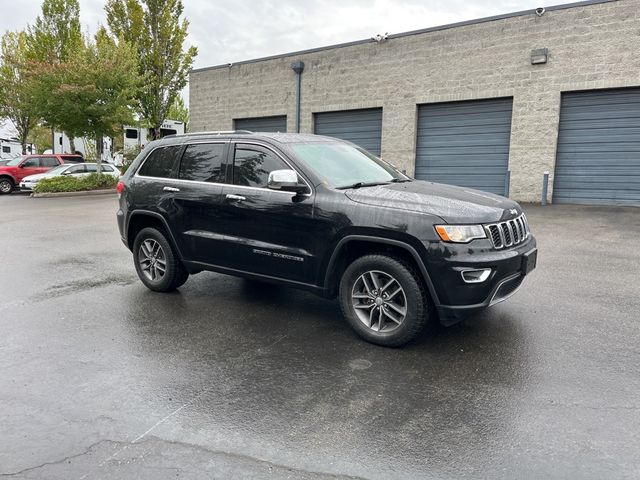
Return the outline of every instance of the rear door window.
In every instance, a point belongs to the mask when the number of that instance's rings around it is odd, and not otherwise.
[[[180,146],[169,146],[167,147],[161,147],[154,150],[151,153],[147,158],[138,172],[139,175],[144,176],[160,178],[172,178],[178,153],[182,147]]]
[[[225,143],[213,143],[209,144],[198,144],[190,145],[186,148],[181,161],[179,175],[180,179],[206,182],[213,183],[223,183],[224,179],[224,174],[222,168],[224,160],[225,147]]]
[[[53,157],[42,157],[41,160],[41,166],[44,167],[54,167],[59,165],[57,158]]]
[[[82,161],[82,157],[71,155],[63,155],[61,157],[64,163],[81,163]]]

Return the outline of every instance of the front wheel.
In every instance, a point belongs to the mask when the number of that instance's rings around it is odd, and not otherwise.
[[[393,347],[404,345],[416,337],[424,328],[428,319],[428,301],[421,277],[410,265],[402,260],[384,255],[367,255],[356,260],[348,266],[344,273],[340,284],[339,299],[343,314],[357,333],[367,341],[380,345]]]
[[[137,234],[134,242],[133,253],[136,270],[141,281],[151,290],[159,292],[167,292],[172,291],[184,284],[188,278],[189,274],[180,261],[177,254],[162,231],[154,228],[145,228]]]
[[[11,179],[7,178],[3,178],[1,179],[0,180],[0,194],[7,194],[11,193],[14,188],[14,184]]]

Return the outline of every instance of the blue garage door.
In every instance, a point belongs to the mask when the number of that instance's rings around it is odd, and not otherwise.
[[[287,116],[272,116],[270,117],[260,117],[254,118],[234,119],[234,128],[237,130],[248,130],[254,132],[287,132]]]
[[[314,114],[314,132],[317,134],[335,137],[352,142],[362,147],[377,156],[381,156],[382,118],[382,108],[369,109],[318,113]]]
[[[421,105],[418,109],[418,125],[416,151],[416,178],[436,182],[474,188],[502,195],[505,195],[505,183],[508,166],[512,111],[512,98],[444,103]]]
[[[562,97],[553,197],[554,202],[561,203],[640,205],[640,89],[634,89],[565,93]]]

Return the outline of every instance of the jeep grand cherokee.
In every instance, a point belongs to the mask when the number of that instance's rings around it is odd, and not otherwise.
[[[152,291],[167,292],[182,286],[190,275],[205,270],[274,282],[315,292],[329,298],[338,297],[344,315],[355,331],[367,341],[388,346],[402,345],[414,338],[432,318],[448,326],[468,315],[503,300],[515,292],[536,264],[536,242],[518,203],[490,193],[412,179],[360,147],[337,139],[313,135],[239,132],[214,132],[172,136],[147,144],[119,183],[118,223],[123,242],[133,253],[134,264],[141,281]]]

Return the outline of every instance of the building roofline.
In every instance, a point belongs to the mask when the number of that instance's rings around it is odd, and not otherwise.
[[[308,49],[263,57],[231,63],[199,68],[190,70],[190,73],[194,73],[232,67],[230,66],[242,65],[313,53],[375,42],[372,38],[353,41]],[[505,19],[535,14],[536,9],[530,9],[521,11],[486,17],[426,28],[393,34],[388,35],[388,40],[444,30],[471,25],[480,24]],[[545,7],[546,12],[607,3],[615,2],[619,0],[585,0],[581,1]]]

